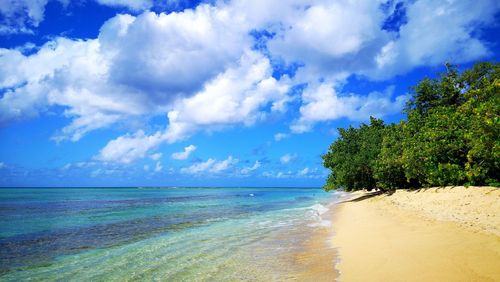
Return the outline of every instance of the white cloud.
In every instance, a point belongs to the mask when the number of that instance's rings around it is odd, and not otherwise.
[[[44,45],[37,53],[30,56],[25,56],[16,50],[0,49],[0,69],[7,71],[0,73],[0,87],[8,89],[0,100],[0,124],[7,124],[14,120],[24,119],[35,116],[44,111],[50,106],[57,105],[65,108],[64,115],[72,119],[71,123],[55,134],[53,139],[57,141],[68,139],[76,141],[90,131],[110,125],[126,117],[137,116],[146,112],[146,106],[141,104],[134,96],[121,100],[119,96],[132,93],[119,85],[113,86],[105,84],[108,73],[108,64],[105,58],[99,53],[100,45],[97,40],[77,41],[59,38]]]
[[[262,173],[262,176],[269,178],[276,178],[280,179],[285,178],[289,178],[293,176],[291,171],[285,172],[271,172],[267,171]]]
[[[157,161],[162,157],[162,153],[154,153],[156,154],[151,154],[150,157],[152,160]]]
[[[361,121],[368,120],[371,115],[380,118],[387,115],[398,113],[402,110],[408,98],[405,94],[392,98],[394,87],[388,87],[383,93],[377,92],[372,92],[365,96],[353,94],[347,94],[338,93],[333,84],[325,83],[319,85],[309,86],[302,94],[302,105],[300,108],[300,118],[293,123],[290,128],[293,133],[303,133],[311,130],[313,125],[318,122],[333,120],[345,117],[351,120]]]
[[[33,33],[32,28],[37,27],[44,18],[45,7],[48,1],[49,0],[5,0],[0,2],[0,34],[21,33]]]
[[[227,159],[220,162],[215,162],[210,170],[212,172],[218,172],[226,170],[230,167],[238,162],[238,160],[233,158],[232,156],[229,156]]]
[[[378,1],[364,0],[360,1],[304,1],[309,7],[294,11],[296,17],[284,19],[282,30],[267,44],[272,54],[282,57],[288,63],[298,62],[305,65],[298,70],[295,80],[302,82],[315,81],[319,78],[336,78],[340,75],[347,75],[372,65],[373,56],[390,36],[379,28],[385,15],[380,8]]]
[[[273,109],[274,103],[281,103],[282,99],[287,99],[288,84],[278,81],[271,76],[272,71],[268,59],[256,52],[248,51],[241,59],[238,66],[229,69],[208,83],[203,90],[192,97],[183,99],[176,103],[175,110],[168,112],[169,124],[165,132],[159,131],[151,136],[146,136],[142,133],[137,137],[123,136],[118,138],[120,142],[114,140],[109,142],[97,158],[104,161],[115,159],[126,163],[143,157],[146,152],[164,142],[172,143],[186,138],[198,130],[216,130],[227,126],[241,124],[249,126],[265,118],[267,113],[263,108],[269,105],[271,113],[280,109]],[[156,141],[141,145],[139,149],[132,149],[127,146],[120,146],[120,152],[109,147],[118,147],[114,143],[131,143],[135,144],[140,141],[135,139],[144,139]],[[103,156],[110,150],[112,157]]]
[[[307,167],[301,170],[300,170],[295,173],[289,170],[290,171],[280,171],[276,172],[272,171],[266,171],[262,173],[262,177],[273,178],[281,179],[286,178],[291,178],[300,179],[298,178],[322,179],[326,178],[329,173],[329,171],[325,169],[319,170],[317,168],[311,169]]]
[[[181,173],[196,174],[203,172],[208,172],[217,173],[226,170],[231,167],[238,162],[238,159],[234,159],[232,156],[228,156],[228,158],[222,161],[218,162],[214,159],[211,158],[204,162],[200,162],[192,165],[188,167],[180,169]]]
[[[0,3],[0,34],[7,34],[26,33],[33,34],[34,31],[45,18],[45,8],[49,1],[50,0],[2,0]],[[172,7],[179,6],[179,3],[170,3],[173,2],[180,2],[177,1],[143,0],[96,0],[94,1],[102,5],[114,7],[124,7],[137,12],[150,9],[156,4],[158,7],[167,6],[165,7],[172,6]],[[66,9],[70,3],[70,0],[57,0]],[[79,3],[84,5],[87,3]]]
[[[241,30],[236,18],[232,18],[224,11],[208,5],[202,4],[194,10],[186,10],[180,13],[158,14],[147,12],[140,15],[126,25],[114,23],[121,20],[117,17],[107,22],[102,28],[99,37],[104,52],[113,57],[110,70],[114,82],[126,85],[140,91],[147,91],[151,102],[164,104],[178,97],[192,94],[201,89],[205,82],[213,78],[241,56],[242,51],[250,44],[250,37]],[[120,26],[118,35],[116,25]]]
[[[488,44],[478,38],[473,31],[495,22],[495,16],[500,8],[500,2],[487,0],[479,2],[475,1],[445,1],[423,0],[408,4],[407,13],[408,23],[400,28],[400,36],[389,41],[383,46],[375,57],[376,67],[364,72],[373,78],[384,79],[389,78],[396,74],[404,73],[417,66],[432,66],[441,64],[445,62],[456,63],[467,62],[483,58],[489,54]]]
[[[164,136],[159,132],[152,135],[145,135],[144,131],[140,130],[134,134],[121,136],[111,141],[102,149],[100,151],[98,155],[94,157],[97,160],[107,162],[114,162],[128,164],[138,159],[145,157],[150,150],[154,149],[165,140]]]
[[[192,145],[188,145],[190,146],[185,147],[183,152],[176,152],[171,155],[172,159],[181,160],[186,160],[189,156],[190,154],[196,150],[196,146]]]
[[[215,160],[210,158],[206,161],[197,163],[185,168],[180,169],[181,173],[197,174],[197,173],[205,171],[212,167],[212,166],[215,162]]]
[[[62,168],[61,166],[61,170],[67,170],[71,168],[72,166],[72,164],[70,163],[65,164]]]
[[[365,95],[342,93],[339,85],[352,75],[361,75],[373,79],[386,79],[420,66],[432,66],[447,61],[460,63],[482,58],[491,53],[486,42],[479,37],[481,28],[494,24],[500,2],[491,0],[435,1],[427,0],[406,2],[408,23],[401,26],[399,34],[381,29],[381,25],[389,15],[380,8],[380,1],[350,1],[294,0],[283,2],[260,0],[251,1],[233,0],[200,5],[196,8],[167,14],[146,12],[136,16],[118,15],[105,22],[95,39],[79,40],[59,37],[37,48],[25,46],[35,52],[29,55],[23,54],[23,48],[0,49],[0,125],[7,125],[14,121],[35,117],[55,106],[62,107],[70,123],[56,132],[52,139],[58,142],[66,140],[77,141],[91,131],[120,123],[126,124],[152,116],[168,113],[168,124],[165,131],[161,130],[150,136],[139,134],[125,135],[109,142],[95,158],[105,161],[128,163],[147,155],[151,149],[165,142],[176,142],[200,131],[213,131],[232,126],[251,126],[273,114],[285,112],[291,98],[288,93],[291,87],[303,82],[308,85],[300,98],[300,115],[291,126],[292,133],[309,131],[315,123],[343,118],[365,120],[369,115],[382,116],[399,111],[406,96],[391,97],[390,91]],[[28,32],[42,21],[47,0],[0,2],[1,23],[0,32]],[[267,55],[276,60],[282,59],[287,63],[302,63],[293,79],[273,77],[273,68]],[[137,11],[150,8],[158,3],[151,0],[97,0],[106,5],[117,5]],[[265,53],[252,48],[254,43],[250,31],[267,30],[275,35],[262,43],[269,48]],[[274,139],[278,141],[286,137],[278,133]],[[126,144],[137,144],[138,148]]]
[[[205,83],[215,77],[241,56],[243,49],[250,45],[249,36],[244,32],[240,32],[238,24],[224,12],[208,5],[200,5],[194,10],[187,10],[181,13],[157,14],[147,12],[136,17],[128,15],[118,15],[105,23],[101,28],[98,38],[84,41],[58,38],[42,46],[38,52],[28,56],[15,49],[0,49],[0,87],[7,91],[0,100],[0,123],[7,124],[13,121],[34,117],[55,104],[66,108],[65,115],[72,120],[70,124],[62,129],[54,136],[54,140],[61,141],[68,139],[76,141],[92,130],[109,126],[120,121],[125,121],[145,115],[164,113],[172,107],[172,102],[181,97],[193,95],[202,88]]]
[[[159,162],[156,162],[156,163],[154,171],[156,172],[160,172],[161,171],[163,167],[162,168],[161,162],[157,161]]]
[[[243,174],[248,174],[256,170],[260,167],[261,167],[261,163],[257,160],[258,161],[255,161],[254,165],[250,167],[245,167],[239,171]]]
[[[275,141],[280,141],[289,137],[289,134],[283,133],[276,133],[274,136]]]
[[[117,7],[125,7],[131,10],[137,11],[144,10],[151,8],[153,5],[153,1],[151,0],[96,0],[99,4],[108,6]]]
[[[281,2],[260,0],[252,1],[236,0],[229,3],[227,8],[234,14],[240,15],[246,20],[246,24],[252,26],[249,30],[265,30],[274,34],[265,42],[272,57],[284,59],[285,63],[297,63],[301,64],[294,79],[295,83],[314,82],[321,78],[332,79],[345,78],[352,74],[359,73],[368,68],[373,68],[375,55],[394,35],[380,29],[384,19],[388,16],[380,8],[381,2],[368,0],[354,1],[342,0],[338,1],[296,0]]]
[[[281,157],[280,158],[280,162],[283,164],[287,164],[291,162],[297,158],[297,155],[295,154],[286,154]]]
[[[276,175],[276,178],[288,178],[289,176],[290,175],[282,172],[278,172]]]
[[[299,176],[305,176],[309,173],[310,169],[307,167],[301,170],[296,174]]]
[[[241,58],[238,65],[230,68],[210,82],[198,93],[192,97],[183,99],[175,105],[173,110],[168,113],[169,125],[166,134],[170,142],[181,140],[201,129],[206,130],[216,130],[225,126],[241,124],[248,126],[252,125],[256,122],[265,118],[267,113],[263,108],[270,105],[271,111],[280,111],[282,109],[274,106],[288,99],[287,93],[289,86],[286,79],[279,81],[272,77],[272,70],[269,60],[257,52],[247,51]]]
[[[103,174],[104,171],[101,169],[96,169],[92,171],[90,175],[93,178],[97,177],[102,174]]]
[[[269,41],[268,46],[273,55],[281,57],[288,62],[299,62],[305,65],[297,71],[295,82],[313,82],[321,78],[331,81],[354,74],[365,75],[372,79],[386,79],[399,74],[403,74],[417,66],[435,66],[446,61],[460,63],[480,59],[491,53],[486,42],[478,37],[476,31],[495,22],[495,16],[500,8],[500,2],[492,0],[478,2],[471,0],[457,1],[435,0],[414,1],[404,3],[408,22],[400,27],[400,33],[383,30],[382,25],[395,9],[385,10],[380,8],[380,2],[367,0],[357,1],[339,1],[306,1],[289,5],[295,5],[296,9],[283,8],[288,15],[277,16],[274,20],[281,22],[281,29],[274,30],[277,34]]]
[[[149,171],[150,168],[149,165],[144,165],[143,167],[144,171],[147,171],[145,172]]]

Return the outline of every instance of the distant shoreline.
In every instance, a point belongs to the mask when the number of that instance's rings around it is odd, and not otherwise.
[[[334,235],[330,239],[338,254],[338,269],[341,281],[488,281],[500,281],[500,189],[493,187],[448,187],[423,189],[414,191],[398,190],[392,195],[376,195],[364,192],[353,192],[351,200],[340,203],[332,214]]]

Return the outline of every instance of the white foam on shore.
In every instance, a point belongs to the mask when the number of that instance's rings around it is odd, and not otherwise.
[[[321,204],[316,204],[314,205],[309,208],[316,212],[317,215],[319,216],[325,213],[330,210],[328,208]]]
[[[310,227],[330,227],[332,225],[331,221],[327,220],[319,220],[321,221],[317,222],[307,225]]]
[[[321,204],[316,204],[308,208],[313,211],[313,218],[317,221],[308,225],[310,227],[330,227],[331,225],[331,221],[323,219],[321,215],[322,215],[329,211],[329,208],[328,208]]]

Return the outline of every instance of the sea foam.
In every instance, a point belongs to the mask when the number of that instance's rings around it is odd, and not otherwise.
[[[316,212],[317,215],[319,216],[325,213],[329,210],[328,208],[321,204],[316,204],[312,206],[309,208]]]
[[[313,217],[315,220],[315,222],[308,225],[308,226],[313,227],[327,227],[331,226],[331,221],[327,220],[325,220],[320,216],[330,210],[328,208],[321,204],[316,204],[312,206],[309,209],[313,211]]]

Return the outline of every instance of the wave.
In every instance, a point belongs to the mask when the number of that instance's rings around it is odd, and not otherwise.
[[[311,209],[316,212],[318,216],[319,216],[327,212],[328,210],[329,212],[329,208],[328,208],[323,205],[318,203],[308,208]]]
[[[330,227],[331,225],[331,221],[323,219],[322,215],[329,211],[329,208],[328,208],[323,205],[318,203],[308,208],[313,211],[313,219],[315,219],[315,222],[308,225],[308,226],[313,227]]]

